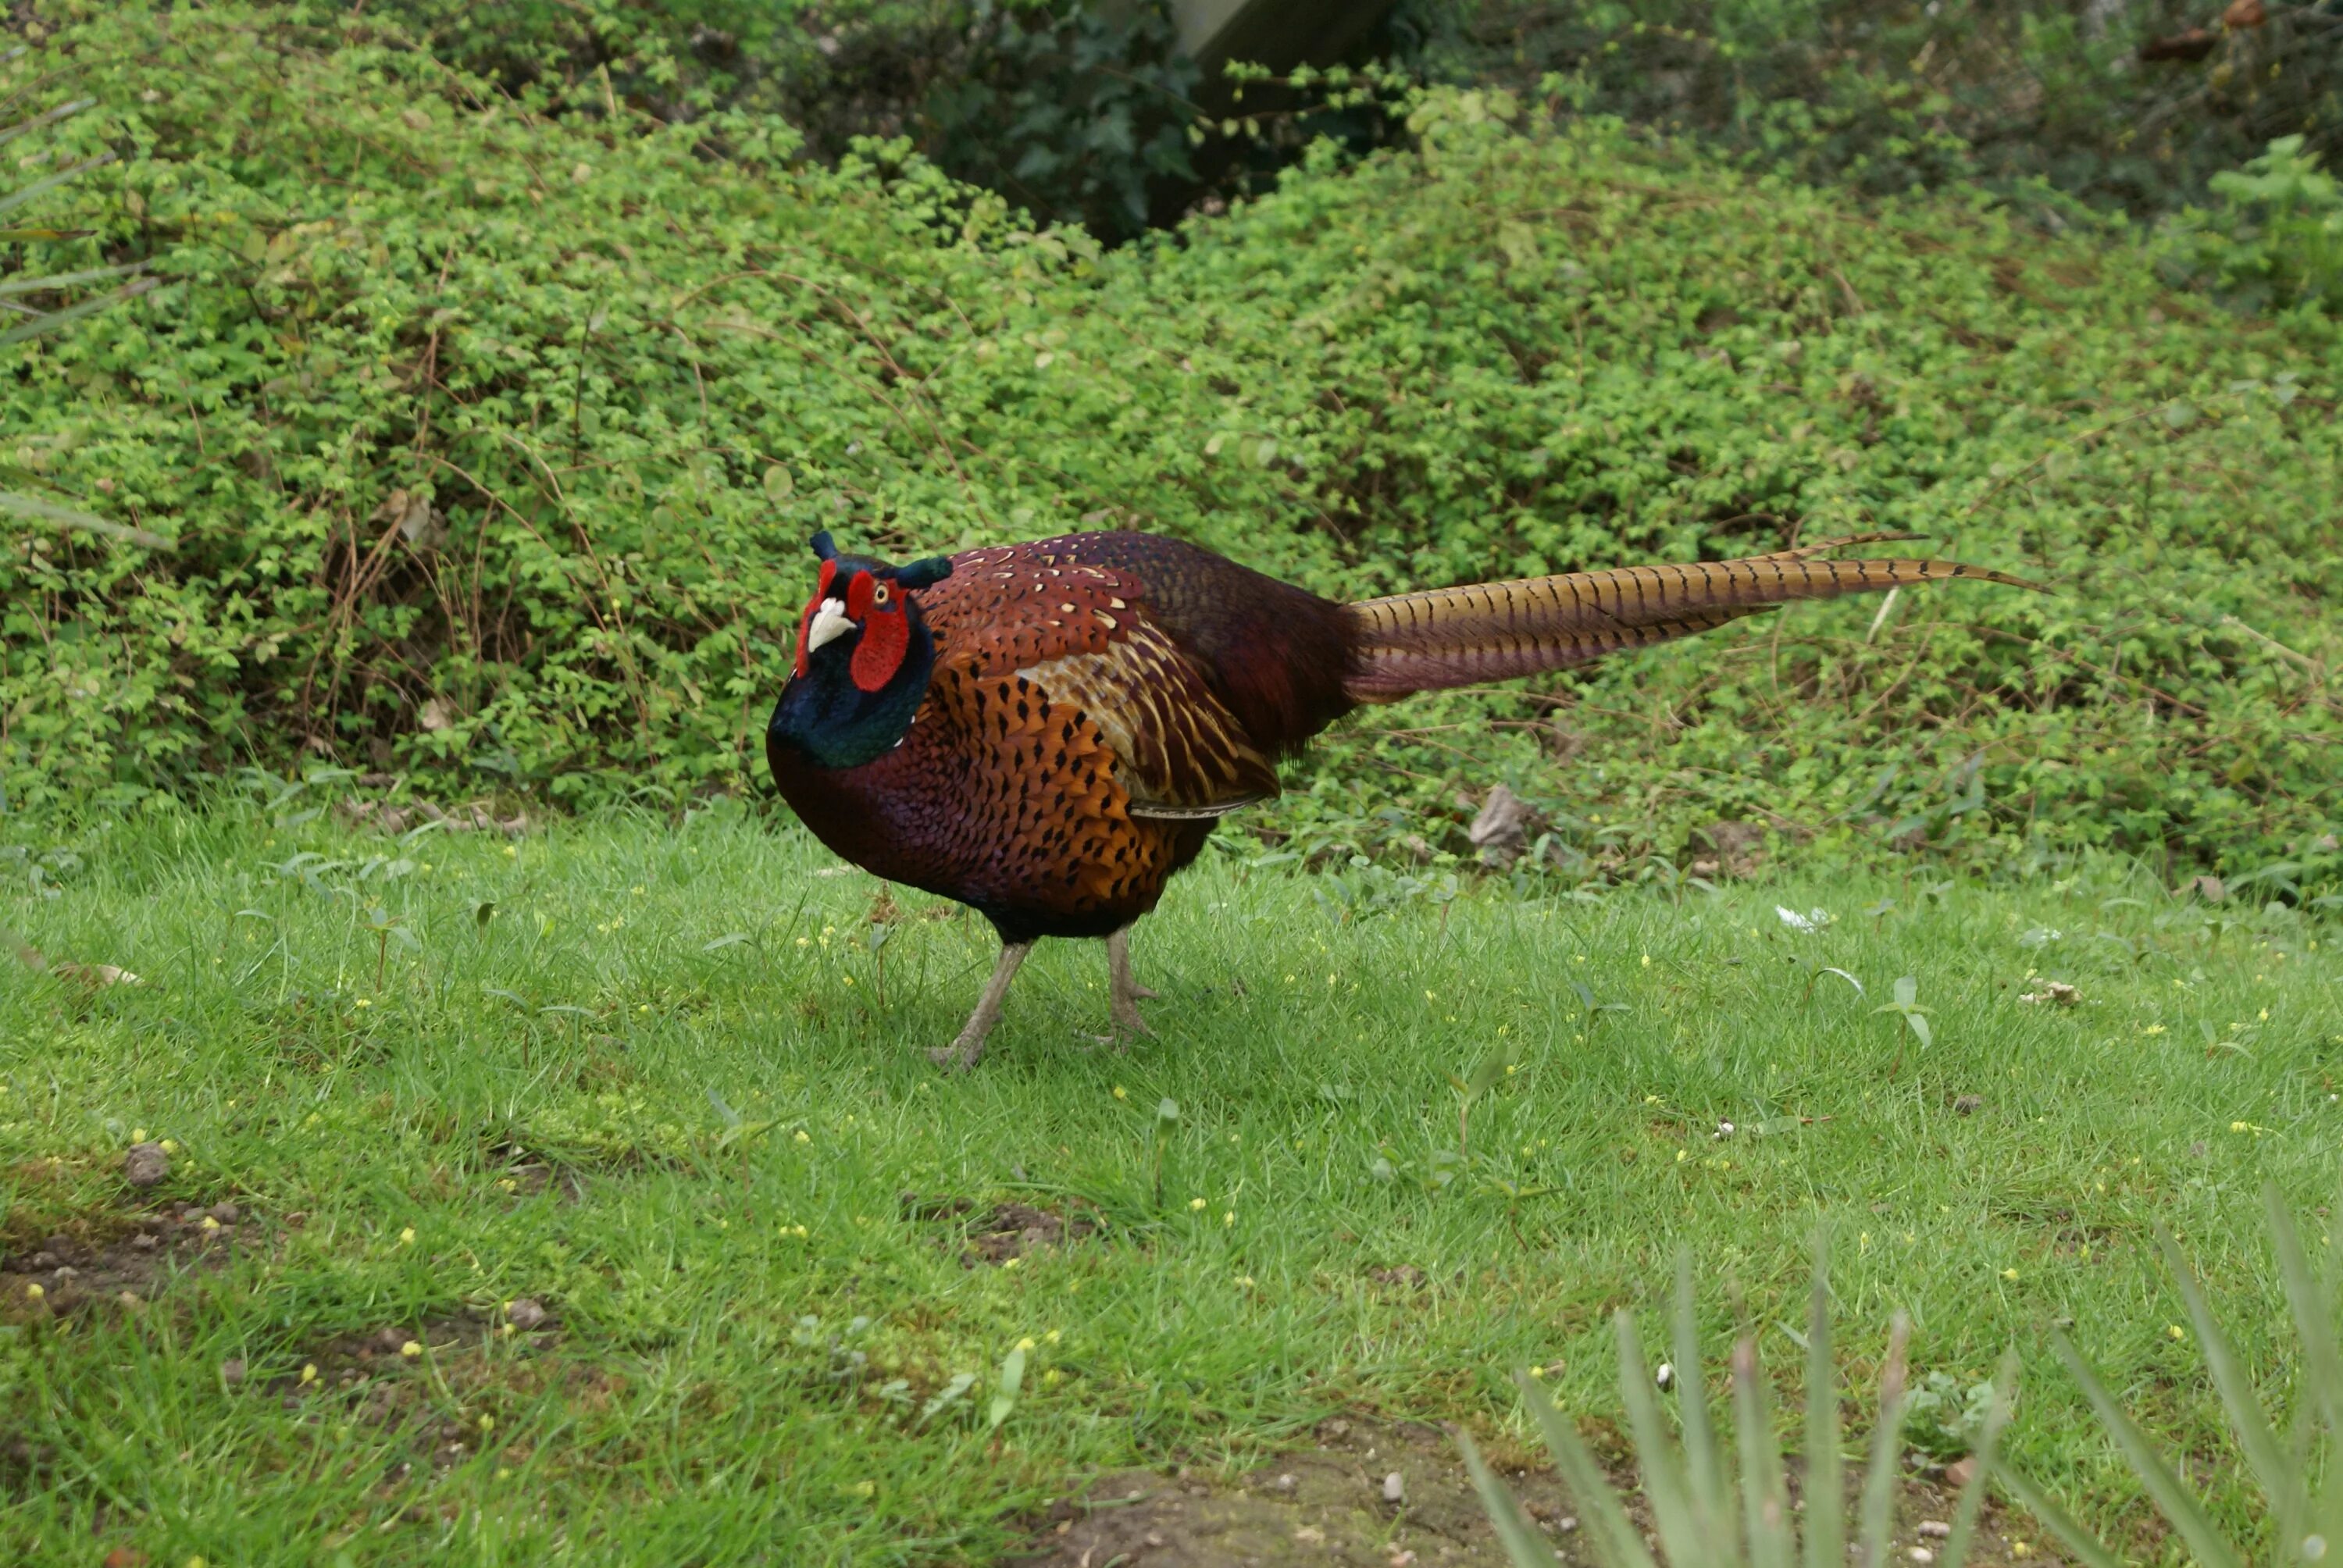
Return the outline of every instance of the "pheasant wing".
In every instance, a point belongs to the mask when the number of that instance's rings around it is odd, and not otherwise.
[[[1021,676],[1057,704],[1071,704],[1102,733],[1134,815],[1181,818],[1217,816],[1279,792],[1275,769],[1213,689],[1195,660],[1150,615],[1142,582],[1129,572],[1080,558],[1068,540],[977,550],[955,558],[953,575],[921,594],[920,605],[938,644],[940,668],[959,667],[978,677]]]

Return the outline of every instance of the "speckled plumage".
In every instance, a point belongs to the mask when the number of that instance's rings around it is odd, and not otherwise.
[[[1176,541],[1101,532],[966,553],[952,558],[952,575],[917,597],[936,658],[926,697],[899,747],[855,769],[824,769],[783,739],[769,738],[769,760],[783,794],[826,845],[880,876],[956,899],[984,913],[1011,942],[1040,936],[1105,936],[1153,908],[1171,875],[1195,857],[1218,814],[1277,792],[1272,757],[1307,738],[1276,728],[1286,712],[1342,711],[1338,607]],[[1275,639],[1307,653],[1283,680],[1315,678],[1322,689],[1299,700],[1260,679],[1223,681],[1207,649]],[[1232,702],[1245,702],[1270,734],[1248,728]]]

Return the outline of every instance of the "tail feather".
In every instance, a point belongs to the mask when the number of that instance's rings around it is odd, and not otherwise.
[[[1626,568],[1473,585],[1361,601],[1344,607],[1353,655],[1343,689],[1356,702],[1387,701],[1417,691],[1483,683],[1564,668],[1609,654],[1694,634],[1782,604],[1952,578],[1975,578],[2039,590],[2038,585],[1996,571],[1956,562],[1913,558],[1820,559],[1830,550],[1914,536],[1868,533],[1730,561]]]

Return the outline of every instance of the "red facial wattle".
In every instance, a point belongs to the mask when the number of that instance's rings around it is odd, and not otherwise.
[[[901,666],[909,646],[909,624],[903,613],[900,589],[867,573],[857,576],[848,588],[847,616],[861,626],[861,633],[850,663],[850,674],[858,689],[874,693],[885,688]]]

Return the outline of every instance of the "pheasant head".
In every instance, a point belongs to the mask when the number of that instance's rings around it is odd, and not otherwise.
[[[876,558],[840,553],[825,530],[809,541],[820,564],[815,591],[800,613],[793,668],[769,726],[775,738],[796,745],[824,768],[851,768],[882,754],[900,740],[926,691],[936,654],[915,594],[950,575],[951,562],[938,556],[898,567]]]

